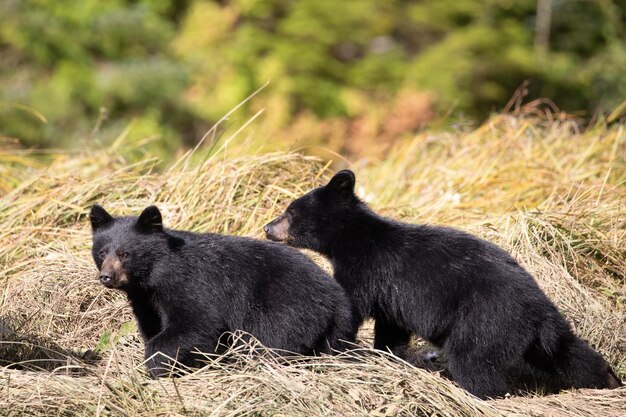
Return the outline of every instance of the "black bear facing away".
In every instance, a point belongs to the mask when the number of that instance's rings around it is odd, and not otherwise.
[[[172,357],[189,367],[199,365],[196,350],[209,354],[219,352],[218,347],[223,346],[222,333],[241,330],[255,336],[265,347],[307,355],[331,352],[345,347],[344,342],[353,342],[356,333],[348,300],[341,286],[304,255],[280,244],[240,237],[169,230],[163,227],[161,214],[156,206],[147,207],[139,217],[112,217],[101,206],[93,205],[90,215],[93,234],[92,254],[99,271],[99,279],[103,285],[123,291],[127,294],[145,344],[145,356],[152,377],[168,375]]]
[[[449,373],[461,387],[482,398],[502,396],[516,388],[541,388],[552,393],[567,388],[613,388],[622,385],[605,360],[572,332],[568,323],[530,275],[506,252],[492,243],[461,231],[445,227],[406,224],[382,217],[373,212],[354,194],[355,176],[351,171],[345,170],[336,174],[327,185],[315,189],[292,202],[284,213],[263,228],[269,239],[320,252],[332,261],[336,280],[344,287],[352,301],[356,322],[372,316],[375,320],[375,348],[388,349],[400,356],[405,354],[410,335],[415,334],[442,348],[448,361]]]

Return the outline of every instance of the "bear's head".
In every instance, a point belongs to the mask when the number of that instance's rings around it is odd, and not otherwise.
[[[99,280],[105,287],[123,290],[128,290],[135,286],[141,286],[145,277],[149,275],[154,260],[167,244],[167,237],[163,229],[161,213],[156,206],[150,206],[143,210],[139,217],[113,217],[102,207],[96,204],[92,208],[90,214],[90,221],[93,233],[92,255],[99,272]]]
[[[264,226],[267,239],[283,242],[295,247],[309,249],[322,253],[327,253],[328,245],[358,210],[365,209],[364,205],[354,193],[355,179],[354,173],[349,170],[343,170],[335,174],[328,184],[314,189],[291,203],[283,214]]]

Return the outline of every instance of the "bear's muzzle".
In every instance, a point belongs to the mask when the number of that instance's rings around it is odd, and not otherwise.
[[[104,260],[101,267],[98,278],[103,285],[108,288],[120,288],[128,284],[128,279],[121,260],[115,255],[108,255]]]
[[[269,223],[264,226],[263,230],[265,231],[267,239],[274,241],[281,242],[286,242],[289,236],[288,232],[289,226],[289,220],[286,214],[282,214],[282,215],[273,220]]]

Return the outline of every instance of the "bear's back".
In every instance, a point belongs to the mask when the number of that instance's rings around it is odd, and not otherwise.
[[[541,289],[535,279],[506,251],[493,243],[458,229],[440,226],[420,225],[406,225],[406,257],[407,261],[403,275],[426,286],[431,286],[432,292],[447,295],[442,298],[452,305],[472,304],[474,299],[489,300],[497,300],[511,312],[533,311],[537,316],[555,316],[556,308]]]
[[[335,300],[344,292],[341,286],[308,257],[294,249],[278,243],[264,241],[251,238],[209,233],[196,233],[168,230],[168,234],[184,241],[180,248],[172,251],[169,257],[162,260],[166,269],[177,269],[186,281],[190,280],[213,287],[222,295],[235,292],[251,295],[263,295],[268,291],[283,291],[288,298],[299,298],[303,295],[314,296],[324,295]],[[301,295],[290,294],[296,291]]]

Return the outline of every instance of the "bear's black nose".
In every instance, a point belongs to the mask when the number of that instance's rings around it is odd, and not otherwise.
[[[112,278],[110,274],[106,272],[102,272],[99,277],[100,281],[104,284],[110,283]]]

